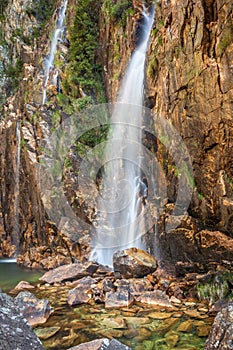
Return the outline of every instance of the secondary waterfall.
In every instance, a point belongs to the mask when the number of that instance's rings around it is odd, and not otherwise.
[[[47,98],[46,91],[48,81],[50,76],[51,70],[53,67],[54,59],[57,47],[57,45],[58,41],[62,34],[64,27],[63,27],[68,0],[65,0],[62,5],[59,12],[58,17],[56,24],[56,29],[53,36],[50,48],[50,52],[48,56],[49,57],[46,57],[44,61],[45,69],[45,78],[43,88],[43,97],[42,104],[46,103]]]
[[[141,169],[141,159],[142,155],[141,148],[142,141],[141,131],[143,115],[144,81],[144,75],[146,54],[154,17],[154,8],[148,11],[143,7],[142,18],[140,25],[141,33],[139,42],[135,50],[132,55],[120,88],[117,101],[112,112],[112,122],[110,128],[105,157],[103,171],[103,185],[100,191],[101,195],[97,206],[98,210],[97,216],[95,224],[96,228],[96,236],[93,240],[93,248],[90,259],[95,260],[104,265],[112,266],[112,258],[115,251],[121,249],[125,249],[131,247],[144,248],[141,238],[144,226],[144,217],[143,213],[147,191],[147,184],[143,176]]]
[[[15,182],[14,195],[13,216],[13,226],[12,239],[12,243],[15,247],[15,254],[17,255],[18,250],[19,246],[19,232],[20,228],[19,223],[19,208],[20,176],[20,163],[21,143],[21,137],[20,130],[21,124],[19,119],[16,124],[16,146],[15,167]]]

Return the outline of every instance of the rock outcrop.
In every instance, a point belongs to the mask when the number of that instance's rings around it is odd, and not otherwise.
[[[205,350],[211,350],[215,349],[224,350],[232,349],[233,347],[233,303],[231,302],[230,302],[227,307],[222,308],[218,313],[214,321],[214,323],[204,347]]]
[[[0,293],[0,338],[1,340],[0,345],[0,349],[15,350],[16,348],[20,350],[42,350],[44,349],[40,341],[35,334],[23,316],[11,297],[5,294]]]
[[[231,63],[233,58],[232,27],[232,8],[229,1],[188,1],[162,1],[156,7],[154,28],[152,32],[150,46],[148,54],[148,67],[147,71],[148,79],[147,94],[149,101],[152,101],[153,110],[164,118],[169,120],[178,131],[186,145],[191,157],[194,176],[194,193],[189,211],[191,215],[198,219],[201,225],[218,229],[232,237],[233,203],[232,166],[233,125],[232,118],[233,74]],[[158,157],[165,160],[164,169],[168,179],[168,200],[174,203],[177,190],[178,175],[167,151],[163,146],[159,144]]]
[[[157,267],[157,262],[155,258],[144,251],[140,249],[135,248],[132,248],[120,251],[117,251],[113,256],[113,262],[114,272],[117,277],[132,278],[139,277],[143,277],[155,271]]]

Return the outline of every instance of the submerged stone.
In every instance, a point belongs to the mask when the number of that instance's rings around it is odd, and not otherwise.
[[[35,329],[35,332],[38,337],[42,340],[44,340],[48,339],[57,333],[61,328],[59,327],[46,327],[44,328],[39,328]]]
[[[125,249],[126,250],[117,251],[113,256],[113,262],[114,272],[116,277],[133,278],[138,278],[143,277],[155,271],[158,265],[155,258],[144,251],[140,249],[135,248]]]
[[[107,338],[101,338],[103,339],[99,339],[84,343],[77,346],[73,347],[67,350],[131,350],[131,348],[114,339],[110,340]]]

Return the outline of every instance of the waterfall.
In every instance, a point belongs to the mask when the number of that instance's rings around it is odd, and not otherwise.
[[[16,146],[15,167],[15,181],[14,196],[13,217],[13,227],[12,238],[12,242],[15,247],[15,253],[17,256],[19,245],[19,233],[20,229],[19,222],[19,209],[20,181],[20,161],[21,141],[21,137],[20,130],[21,124],[19,119],[16,124]]]
[[[63,27],[68,0],[65,0],[62,5],[59,12],[58,17],[56,24],[56,27],[51,43],[49,56],[45,58],[44,62],[45,68],[45,78],[43,88],[43,97],[42,104],[46,103],[47,98],[46,91],[48,81],[50,76],[51,70],[52,69],[58,41],[62,34],[64,28]]]
[[[153,25],[154,9],[147,11],[143,6],[142,19],[140,24],[141,34],[136,48],[132,55],[129,63],[119,91],[117,101],[112,112],[112,118],[106,150],[104,166],[103,185],[100,191],[101,195],[97,205],[98,209],[97,216],[95,222],[96,235],[92,242],[93,247],[90,259],[95,260],[104,265],[112,266],[112,258],[113,254],[116,250],[134,247],[145,249],[142,242],[141,237],[144,227],[144,215],[143,215],[147,190],[147,185],[141,170],[141,161],[142,153],[141,149],[142,139],[141,131],[143,115],[144,81],[144,75],[146,54],[151,30]]]

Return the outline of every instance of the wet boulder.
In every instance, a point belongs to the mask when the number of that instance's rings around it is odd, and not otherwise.
[[[61,266],[58,267],[45,273],[40,279],[40,280],[51,284],[54,283],[67,281],[71,280],[80,279],[86,276],[92,276],[97,270],[99,268],[99,264],[98,264],[94,262],[88,262],[84,263],[77,263],[69,264]]]
[[[155,258],[144,251],[140,249],[134,248],[118,251],[113,255],[113,264],[115,276],[118,278],[124,277],[125,278],[138,278],[143,277],[155,271],[158,265]]]
[[[115,292],[108,292],[106,293],[105,304],[105,308],[120,308],[129,307],[133,304],[134,300],[134,298],[132,294],[129,291],[125,290],[121,290],[123,291]]]
[[[68,294],[68,304],[72,306],[75,305],[79,305],[84,303],[88,303],[92,298],[93,294],[92,287],[93,289],[96,285],[96,280],[88,276],[83,278],[78,281],[74,289],[70,290]]]
[[[0,349],[13,350],[17,349],[20,350],[42,350],[44,349],[40,341],[35,334],[31,328],[27,321],[20,312],[19,308],[15,304],[14,300],[6,294],[0,293]]]
[[[211,330],[208,338],[205,344],[204,350],[211,350],[215,349],[224,350],[233,349],[233,302],[230,302],[227,307],[222,308],[222,310],[218,312],[217,316],[216,316]]]
[[[15,303],[20,310],[20,311],[27,320],[30,325],[33,326],[45,323],[53,311],[53,309],[50,305],[49,301],[45,299],[38,299],[35,295],[28,291],[24,291],[26,292],[20,292],[16,298],[15,299]]]

